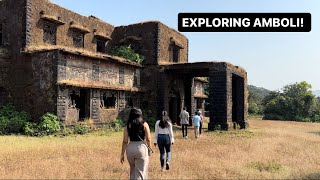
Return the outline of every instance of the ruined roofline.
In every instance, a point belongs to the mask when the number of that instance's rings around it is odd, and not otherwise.
[[[68,9],[64,7],[52,2],[49,0],[43,0],[46,1],[51,4],[58,7],[59,8],[60,8],[67,11],[71,12],[84,18],[86,18],[92,20],[98,21],[105,24],[109,26],[113,26],[111,27],[115,28],[115,26],[111,24],[106,22],[106,21],[100,19],[93,15],[87,16],[82,15],[74,11]]]
[[[159,66],[165,67],[166,68],[183,66],[188,65],[203,65],[201,64],[206,65],[204,64],[211,65],[209,64],[216,65],[222,65],[226,67],[227,68],[229,68],[238,69],[239,71],[246,72],[246,71],[243,67],[235,65],[234,65],[231,63],[224,61],[204,61],[200,62],[192,62],[178,63],[174,63],[173,65],[172,61],[170,64],[164,63],[159,64]]]
[[[127,27],[139,25],[150,24],[160,24],[171,30],[175,31],[175,32],[180,34],[181,35],[185,38],[188,39],[186,36],[177,30],[173,28],[172,28],[165,24],[160,21],[156,20],[147,20],[149,21],[144,21],[130,24],[126,25],[124,25],[116,26],[115,28]]]
[[[59,5],[50,1],[51,0],[46,0],[47,2],[52,4],[67,11],[69,11],[78,15],[84,18],[86,18],[96,20],[106,24],[107,25],[112,26],[114,28],[122,27],[126,27],[138,25],[149,24],[149,23],[154,24],[159,24],[163,25],[167,28],[172,30],[178,33],[187,39],[187,37],[183,34],[177,30],[173,28],[172,28],[165,24],[160,21],[156,20],[151,20],[139,22],[126,25],[115,26],[93,15],[87,16],[85,16],[73,11]]]
[[[84,81],[68,80],[62,80],[57,82],[57,84],[61,86],[71,86],[89,88],[103,89],[112,90],[128,91],[133,92],[143,92],[146,90],[142,87],[132,87],[121,85],[114,85],[109,83],[103,82],[91,82],[93,81],[88,82]]]
[[[106,60],[109,58],[119,63],[121,63],[138,67],[142,67],[142,65],[131,61],[127,59],[120,57],[107,54],[96,53],[82,49],[72,48],[63,46],[59,46],[55,45],[56,46],[51,46],[47,45],[49,46],[31,46],[24,49],[21,53],[28,54],[32,54],[41,52],[54,51],[56,50],[72,54],[92,58]]]

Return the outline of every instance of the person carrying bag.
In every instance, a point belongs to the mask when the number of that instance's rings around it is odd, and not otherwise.
[[[149,126],[142,118],[142,111],[137,108],[132,108],[130,112],[129,118],[127,122],[126,128],[124,130],[122,148],[120,161],[123,165],[124,161],[124,155],[126,151],[127,159],[130,166],[130,179],[148,179],[148,171],[149,161],[150,149],[152,153],[152,149],[150,148],[151,142],[151,136]]]

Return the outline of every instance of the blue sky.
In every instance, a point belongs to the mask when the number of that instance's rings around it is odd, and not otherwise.
[[[189,40],[189,62],[210,61],[226,61],[242,67],[246,69],[248,73],[248,83],[254,85],[267,88],[271,90],[277,90],[288,84],[304,80],[312,84],[314,90],[320,89],[320,0],[314,0],[223,0],[219,1],[215,0],[204,0],[200,1],[192,0],[160,0],[156,1],[144,0],[119,0],[115,1],[95,0],[50,0],[53,2],[85,16],[93,15],[115,26],[124,25],[150,20],[159,20],[171,27],[177,29],[177,15],[181,12],[271,12],[309,12],[312,16],[312,31],[307,33],[220,33],[216,32],[206,33],[183,33]]]

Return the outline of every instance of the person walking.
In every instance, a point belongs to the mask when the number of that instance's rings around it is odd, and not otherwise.
[[[165,155],[166,152],[166,170],[169,170],[170,168],[171,152],[171,146],[174,142],[174,137],[173,133],[172,124],[169,117],[168,118],[168,114],[165,110],[164,112],[163,110],[161,119],[156,122],[155,127],[154,141],[154,145],[157,146],[157,143],[160,153],[160,157],[161,171],[165,170],[164,169],[164,165]]]
[[[195,114],[192,119],[193,121],[195,136],[196,141],[199,137],[199,130],[201,118],[200,117],[198,114],[198,112],[195,112]]]
[[[203,118],[202,114],[200,110],[198,110],[198,116],[199,116],[201,120],[200,119],[199,133],[199,138],[201,136],[202,130],[204,120],[204,116]]]
[[[148,170],[150,150],[153,151],[150,147],[151,143],[151,138],[149,126],[142,118],[142,111],[137,108],[132,108],[130,112],[128,121],[124,130],[121,157],[120,161],[123,165],[124,161],[124,153],[126,152],[127,157],[130,167],[130,179],[148,179]]]
[[[186,139],[188,138],[187,134],[189,122],[189,118],[190,118],[189,114],[186,109],[188,108],[184,107],[179,116],[180,118],[180,123],[182,127],[182,132],[183,138],[187,138]]]

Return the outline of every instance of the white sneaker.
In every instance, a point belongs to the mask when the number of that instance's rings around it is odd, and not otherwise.
[[[188,136],[185,136],[185,139],[188,139]]]

